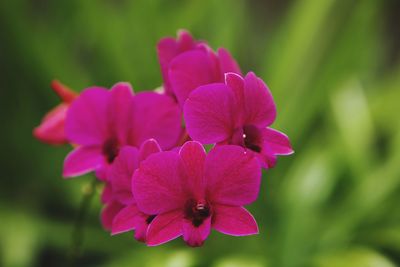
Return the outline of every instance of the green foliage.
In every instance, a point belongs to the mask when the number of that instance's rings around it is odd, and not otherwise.
[[[85,234],[84,249],[80,266],[200,266],[347,267],[392,267],[400,264],[400,120],[400,61],[394,58],[395,52],[388,49],[393,29],[399,25],[389,25],[388,14],[392,1],[357,0],[343,1],[300,0],[286,1],[258,1],[231,0],[187,1],[110,0],[92,1],[72,0],[54,1],[11,0],[0,2],[0,17],[1,119],[3,123],[2,140],[0,194],[0,266],[67,266],[72,229],[83,189],[90,181],[90,176],[66,181],[61,178],[62,161],[69,147],[50,147],[39,143],[31,137],[32,128],[39,122],[43,114],[57,102],[49,88],[49,82],[56,77],[77,91],[94,84],[109,87],[117,81],[130,81],[137,91],[155,88],[162,84],[155,51],[156,40],[166,35],[174,35],[179,28],[189,29],[198,39],[206,39],[215,48],[221,46],[228,47],[245,71],[253,70],[268,83],[277,102],[278,116],[275,127],[289,134],[296,152],[293,156],[280,158],[276,168],[265,172],[259,201],[250,207],[259,223],[261,233],[257,236],[234,238],[213,232],[203,248],[193,249],[185,246],[180,239],[160,247],[148,248],[134,241],[131,233],[112,237],[101,229],[98,217],[100,206],[97,196],[91,208]]]

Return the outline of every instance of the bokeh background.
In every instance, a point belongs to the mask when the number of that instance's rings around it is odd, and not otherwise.
[[[77,266],[140,266],[285,267],[400,267],[400,2],[396,0],[250,0],[181,1],[175,0],[108,0],[94,1],[72,0],[2,0],[0,4],[0,105],[1,109],[0,250],[0,266],[11,267],[38,266],[68,266],[72,232],[83,193],[91,181],[90,176],[67,180],[61,178],[62,160],[71,147],[51,147],[34,140],[30,132],[46,112],[59,101],[50,89],[50,80],[56,78],[78,91],[91,85],[111,86],[118,81],[130,81],[137,91],[156,88],[162,83],[155,51],[156,42],[165,35],[173,36],[180,27],[190,30],[196,38],[208,40],[212,47],[226,47],[231,51],[245,72],[252,70],[264,79],[271,89],[278,107],[278,117],[274,126],[289,135],[296,151],[295,155],[280,158],[277,167],[265,173],[259,200],[249,208],[259,223],[260,235],[248,237],[231,237],[213,232],[202,248],[188,248],[180,239],[159,247],[149,248],[135,241],[130,233],[112,237],[102,229],[99,220],[100,207],[98,193],[90,206],[84,234],[83,251],[77,262]]]

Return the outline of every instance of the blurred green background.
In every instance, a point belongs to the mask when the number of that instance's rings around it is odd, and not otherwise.
[[[280,158],[277,167],[265,173],[259,200],[249,207],[259,223],[260,235],[247,237],[231,237],[213,232],[202,248],[188,248],[181,239],[159,247],[149,248],[134,240],[131,233],[112,237],[102,229],[99,220],[100,205],[97,193],[92,203],[86,226],[82,254],[78,261],[78,266],[137,266],[290,267],[400,267],[400,2],[396,0],[286,0],[262,1],[218,0],[212,1],[144,0],[140,1],[116,0],[87,1],[79,0],[2,0],[0,4],[0,68],[1,85],[0,98],[2,130],[1,135],[0,224],[0,267],[38,266],[67,266],[73,228],[83,190],[92,181],[90,176],[65,181],[61,177],[62,161],[70,147],[52,147],[40,143],[31,136],[32,129],[46,112],[59,101],[48,86],[54,77],[79,91],[91,85],[111,86],[118,81],[130,81],[137,91],[158,87],[162,82],[155,51],[156,42],[165,35],[173,36],[180,27],[190,30],[196,38],[208,40],[212,47],[226,47],[231,51],[245,72],[252,70],[264,79],[273,92],[278,108],[278,116],[274,127],[288,133],[296,152],[293,156]]]

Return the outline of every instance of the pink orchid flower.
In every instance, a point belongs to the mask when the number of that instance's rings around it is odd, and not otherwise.
[[[213,144],[213,143],[238,145],[244,147],[250,152],[255,154],[259,160],[263,168],[270,168],[274,167],[276,163],[277,155],[288,155],[294,153],[289,140],[286,135],[274,129],[268,127],[273,123],[276,117],[276,108],[271,93],[265,83],[253,73],[249,72],[244,78],[234,73],[227,73],[225,76],[225,83],[217,83],[201,86],[192,92],[185,104],[184,109],[184,116],[188,133],[192,139],[206,144]]]
[[[145,159],[151,154],[162,151],[156,140],[150,139],[144,142],[139,149],[132,146],[126,146],[122,147],[119,154],[115,159],[110,169],[108,182],[107,180],[101,199],[105,206],[102,211],[101,216],[102,225],[107,230],[111,230],[113,235],[132,230],[135,230],[135,238],[140,241],[144,242],[146,235],[148,225],[154,216],[145,214],[138,210],[132,191],[132,176],[141,161]]]
[[[197,48],[202,44],[207,45],[203,42],[194,40],[190,33],[184,30],[180,30],[178,33],[178,38],[176,39],[169,37],[162,38],[157,45],[157,52],[161,69],[162,76],[164,81],[164,85],[163,88],[166,94],[174,96],[170,83],[168,74],[170,62],[178,55],[187,51],[193,50]]]
[[[128,145],[139,147],[146,139],[155,138],[163,149],[167,149],[175,145],[181,132],[181,113],[173,98],[152,92],[143,92],[135,95],[129,83],[118,83],[110,90],[99,87],[92,87],[84,90],[71,106],[68,112],[66,122],[66,131],[68,139],[73,143],[79,145],[65,158],[63,174],[66,177],[72,177],[84,174],[91,171],[96,171],[96,175],[103,180],[107,179],[109,167],[117,156],[121,147]]]
[[[199,41],[195,41],[188,31],[179,31],[177,41],[173,38],[169,37],[160,40],[157,46],[157,50],[163,78],[165,91],[168,95],[174,95],[182,107],[190,92],[199,86],[215,82],[223,82],[225,72],[241,73],[239,66],[226,49],[221,48],[215,53],[205,42]]]
[[[147,214],[157,214],[148,227],[146,243],[150,246],[154,246],[162,244],[183,235],[185,242],[191,246],[201,246],[210,233],[211,228],[228,235],[238,236],[249,235],[258,233],[257,223],[253,217],[243,206],[251,203],[256,200],[259,191],[261,175],[261,169],[257,160],[242,148],[238,146],[218,146],[212,149],[207,156],[202,145],[194,140],[184,144],[179,152],[163,152],[151,155],[143,162],[133,175],[132,190],[139,210]]]
[[[43,142],[54,145],[64,144],[69,143],[65,133],[65,129],[64,125],[67,112],[68,109],[71,104],[78,95],[78,94],[73,91],[63,84],[56,80],[52,80],[51,87],[56,94],[58,95],[62,102],[47,113],[42,120],[39,126],[36,127],[33,132],[34,137]]]

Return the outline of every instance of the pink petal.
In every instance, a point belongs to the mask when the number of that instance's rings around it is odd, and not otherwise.
[[[234,236],[243,236],[247,235],[258,234],[258,227],[256,222],[254,218],[246,209],[242,207],[238,207],[222,205],[214,205],[213,208],[213,228],[222,233]]]
[[[261,168],[256,158],[250,153],[245,153],[245,149],[241,147],[232,145],[226,145],[224,146],[217,146],[212,149],[207,156],[205,163],[205,178],[207,181],[207,188],[213,203],[238,206],[249,204],[256,200],[259,191],[261,176]]]
[[[120,82],[114,85],[110,91],[110,95],[108,103],[107,112],[107,126],[110,133],[110,137],[116,137],[119,142],[125,145],[128,139],[128,135],[133,123],[133,89],[129,83]]]
[[[139,147],[145,140],[152,138],[156,139],[162,149],[168,149],[174,146],[178,140],[181,129],[181,112],[179,107],[171,97],[165,95],[161,95],[153,92],[143,92],[136,95],[133,100],[134,116],[134,124],[132,127],[132,143]]]
[[[98,167],[102,165],[104,161],[101,152],[100,148],[97,146],[83,146],[75,149],[67,155],[64,161],[63,176],[66,177],[73,177],[85,174],[94,170]]]
[[[273,168],[276,164],[277,160],[277,156],[273,154],[273,152],[268,148],[263,148],[263,150],[259,153],[254,152],[250,150],[248,150],[248,153],[254,153],[255,157],[257,157],[262,168],[267,169]]]
[[[182,235],[182,214],[180,210],[176,210],[157,215],[149,226],[147,234],[147,246],[156,246],[165,243],[178,237]]]
[[[184,204],[184,193],[182,187],[182,177],[179,155],[174,152],[162,152],[151,155],[146,160],[141,163],[139,168],[134,173],[132,185],[132,189],[135,199],[140,210],[147,214],[158,214],[176,209],[180,207]]]
[[[164,84],[164,88],[166,93],[170,95],[174,94],[171,88],[169,79],[168,74],[168,69],[170,61],[178,54],[178,49],[176,39],[169,37],[160,40],[157,46],[157,52]]]
[[[193,225],[191,221],[185,220],[183,222],[183,238],[186,243],[190,246],[195,247],[202,246],[205,240],[208,236],[210,234],[211,228],[211,217],[209,217],[203,221],[201,225],[197,226],[197,227]]]
[[[106,124],[107,108],[109,93],[105,88],[93,87],[84,90],[78,98],[73,102],[68,110],[65,127],[67,138],[73,143],[84,145],[88,145],[101,144],[108,135],[107,122]]]
[[[182,147],[179,152],[181,159],[183,169],[184,168],[186,176],[186,184],[188,193],[193,194],[191,195],[197,199],[201,199],[204,198],[205,191],[204,176],[204,164],[206,156],[206,153],[203,146],[199,143],[194,141],[190,141],[185,143]]]
[[[147,234],[147,232],[149,225],[156,216],[148,215],[141,212],[140,211],[139,216],[136,217],[135,225],[135,231],[134,238],[139,241],[142,242],[146,242]]]
[[[135,203],[131,205],[127,206],[120,210],[116,215],[113,220],[112,225],[112,235],[113,235],[129,231],[135,229],[137,217],[140,216],[140,212],[137,207]]]
[[[112,201],[105,206],[101,212],[101,222],[103,226],[103,228],[107,230],[111,230],[114,218],[124,206],[120,203],[116,201]]]
[[[192,91],[199,86],[214,82],[220,81],[220,74],[217,69],[216,63],[211,54],[207,51],[198,49],[198,50],[189,51],[181,54],[174,59],[170,64],[169,73],[169,77],[171,85],[180,105],[182,106]]]
[[[223,75],[224,74],[228,72],[238,73],[237,74],[241,75],[241,71],[239,66],[237,63],[226,49],[222,48],[219,48],[217,52],[220,64],[220,68]]]
[[[111,201],[112,201],[113,197],[114,197],[113,195],[112,188],[109,182],[105,182],[104,185],[103,190],[100,197],[101,203],[105,204]]]
[[[268,169],[272,168],[276,165],[277,159],[277,155],[289,155],[294,153],[289,140],[286,135],[274,129],[270,128],[266,128],[261,130],[262,138],[262,149],[260,153],[255,153],[256,156],[261,164],[262,168]]]
[[[245,114],[244,109],[245,111],[244,90],[244,79],[238,74],[231,72],[227,73],[225,73],[225,83],[232,91],[235,99],[234,103],[236,113],[235,118],[235,133],[242,130]],[[236,139],[236,141],[232,140],[231,144],[238,144]],[[241,134],[239,138],[243,140],[243,135]]]
[[[156,153],[161,152],[161,149],[159,145],[155,139],[149,139],[142,143],[142,144],[139,150],[139,159],[140,161],[144,160],[149,156],[152,154]]]
[[[112,185],[114,197],[120,202],[126,204],[131,204],[134,200],[132,192],[132,177],[135,170],[138,166],[139,162],[139,153],[136,147],[129,146],[125,146],[120,150],[119,154],[114,161],[110,169],[109,176],[109,180]]]
[[[178,39],[177,46],[179,52],[182,52],[187,51],[194,48],[195,46],[198,42],[195,41],[192,36],[187,30],[182,29],[178,31]]]
[[[192,36],[186,31],[178,31],[178,39],[176,40],[173,38],[169,37],[161,39],[157,45],[157,52],[164,82],[164,86],[167,94],[173,94],[173,91],[171,89],[168,74],[168,70],[170,62],[178,55],[183,52],[187,51],[194,48],[196,43],[194,41]]]
[[[230,88],[233,92],[235,97],[235,100],[237,100],[237,106],[242,110],[244,107],[244,100],[243,102],[244,96],[244,79],[239,75],[235,73],[229,72],[225,74],[225,84],[230,87]]]
[[[276,109],[274,101],[271,93],[266,84],[253,73],[249,72],[245,77],[244,92],[244,123],[248,125],[252,125],[260,127],[265,127],[272,124],[274,122],[276,115]]]
[[[58,144],[64,144],[69,142],[66,137],[64,123],[65,125],[65,120],[68,108],[69,108],[69,104],[62,103],[55,107],[50,112],[46,114],[42,121],[40,125],[34,129],[33,133],[34,137],[41,141],[45,143],[57,145]]]
[[[283,133],[271,128],[267,128],[262,131],[264,142],[264,146],[269,148],[271,152],[275,155],[289,155],[293,153],[294,153],[289,138]]]
[[[216,84],[211,84],[199,87],[190,95],[184,107],[184,116],[188,133],[192,139],[205,144],[209,144],[223,141],[231,136],[233,132],[235,119],[233,111],[234,107],[234,100],[232,91],[225,85],[221,83]]]
[[[104,160],[104,154],[103,157],[103,164],[102,164],[97,168],[96,168],[95,172],[95,176],[100,180],[105,182],[109,182],[109,178],[111,166],[108,162]]]

